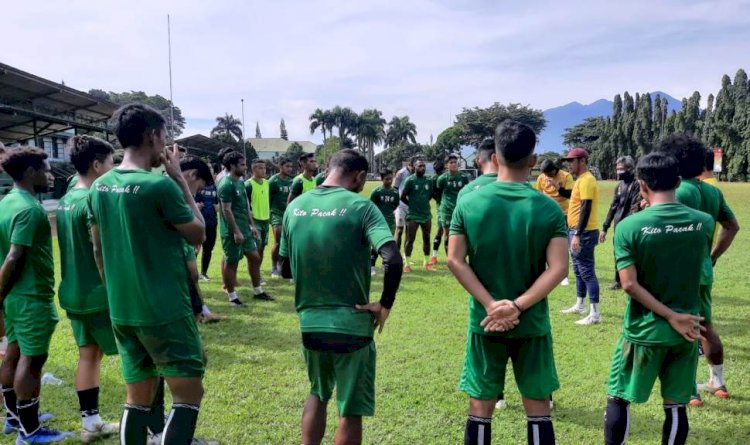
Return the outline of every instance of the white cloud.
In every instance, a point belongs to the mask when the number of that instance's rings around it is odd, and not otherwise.
[[[291,138],[310,139],[307,117],[316,107],[349,106],[357,110],[372,106],[381,109],[388,120],[393,114],[409,114],[418,127],[420,141],[428,141],[430,134],[436,136],[462,107],[513,101],[545,109],[575,100],[585,103],[623,91],[663,90],[679,98],[697,89],[705,95],[718,89],[721,74],[732,74],[746,62],[746,42],[750,40],[750,1],[653,1],[605,2],[590,0],[571,2],[536,1],[520,3],[481,1],[291,1],[138,1],[123,3],[84,1],[55,3],[31,0],[3,5],[4,37],[0,42],[2,62],[81,89],[140,90],[168,96],[166,14],[171,13],[175,101],[191,123],[185,133],[208,132],[213,118],[228,112],[240,117],[240,99],[245,98],[246,132],[253,136],[257,120],[265,136],[278,136],[279,119],[284,117]]]

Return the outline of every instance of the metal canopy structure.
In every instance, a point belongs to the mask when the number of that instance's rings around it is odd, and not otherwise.
[[[111,102],[57,83],[42,78],[2,63],[0,63],[0,141],[7,144],[25,141],[31,139],[37,140],[44,136],[73,128],[77,133],[98,132],[108,134],[107,121],[118,106]]]
[[[237,148],[232,145],[207,137],[201,134],[197,134],[176,140],[175,141],[180,147],[186,149],[187,153],[201,157],[207,157],[218,158],[219,151],[225,148]]]

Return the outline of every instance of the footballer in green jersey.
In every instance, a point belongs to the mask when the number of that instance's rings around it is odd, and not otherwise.
[[[290,202],[300,195],[313,189],[317,186],[316,181],[314,176],[318,169],[314,154],[312,153],[305,153],[300,156],[298,161],[301,172],[298,176],[294,178],[288,198],[287,202]]]
[[[271,224],[274,236],[274,245],[272,249],[272,278],[281,278],[281,269],[279,253],[281,238],[281,231],[284,213],[287,207],[288,197],[290,193],[293,180],[291,176],[293,166],[292,161],[286,158],[282,158],[279,163],[279,172],[271,177],[269,181],[270,193]]]
[[[335,390],[341,420],[336,442],[358,444],[362,442],[362,416],[374,415],[376,350],[373,338],[376,327],[381,331],[393,304],[400,283],[402,261],[392,234],[381,212],[373,202],[359,195],[366,181],[368,162],[360,152],[347,149],[334,154],[330,162],[330,172],[324,185],[299,197],[290,203],[284,217],[282,244],[280,249],[285,277],[293,276],[295,280],[295,305],[298,312],[305,360],[311,389],[304,408],[302,427],[302,443],[321,443],[325,428],[327,403]],[[376,248],[383,259],[385,271],[382,298],[377,302],[369,302],[370,284],[369,262],[370,248]]]
[[[370,199],[382,213],[391,232],[395,235],[396,225],[395,211],[399,206],[399,193],[397,188],[393,187],[393,171],[386,169],[381,174],[382,185],[378,186],[371,192]],[[371,252],[371,274],[375,275],[376,271],[375,266],[377,259],[377,252],[374,248]]]
[[[444,227],[449,229],[451,224],[452,214],[455,208],[458,194],[469,182],[469,178],[465,174],[461,173],[458,167],[458,155],[452,154],[448,156],[446,164],[448,171],[440,176],[437,180],[437,189],[440,189],[441,198],[438,212],[440,216],[439,223]],[[447,254],[449,232],[446,236],[445,250]]]
[[[433,241],[432,256],[430,257],[429,264],[434,265],[438,263],[438,251],[441,243],[445,238],[445,248],[447,252],[448,240],[448,235],[445,233],[446,229],[443,224],[441,215],[438,211],[438,223],[435,237]],[[445,171],[445,163],[441,160],[437,160],[433,162],[434,175],[431,177],[433,189],[433,197],[439,209],[442,197],[442,190],[437,187],[437,182],[439,178]]]
[[[467,195],[459,201],[452,217],[449,243],[448,266],[469,295],[469,328],[465,358],[460,387],[470,398],[464,443],[473,445],[491,442],[491,420],[498,394],[503,393],[508,361],[512,361],[514,375],[526,409],[529,444],[554,444],[555,439],[550,410],[549,396],[559,387],[553,352],[547,296],[568,272],[567,226],[562,212],[556,204],[534,189],[527,182],[529,171],[537,162],[533,152],[537,137],[529,126],[512,121],[505,121],[496,128],[495,138],[499,163],[499,180]]]
[[[431,179],[425,175],[426,167],[424,160],[416,160],[414,164],[414,174],[408,177],[404,183],[400,198],[401,202],[407,205],[408,209],[406,217],[407,235],[404,249],[406,258],[404,272],[411,272],[411,266],[410,261],[418,229],[421,229],[424,259],[423,266],[430,271],[435,271],[434,266],[429,263],[430,247],[430,236],[432,221],[430,202],[433,197],[433,185]]]

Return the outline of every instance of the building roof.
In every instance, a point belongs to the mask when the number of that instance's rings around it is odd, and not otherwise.
[[[78,128],[88,131],[107,132],[106,122],[117,108],[116,104],[66,86],[34,75],[4,64],[0,63],[0,141],[10,143],[31,139],[35,136],[39,137],[73,128]]]
[[[295,142],[299,143],[302,147],[304,152],[311,153],[315,153],[318,144],[308,141],[296,141],[286,140],[279,138],[249,138],[248,140],[253,146],[257,153],[266,152],[276,152],[285,153],[290,145]]]

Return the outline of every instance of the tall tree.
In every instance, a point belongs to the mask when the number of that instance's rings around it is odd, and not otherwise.
[[[358,145],[367,156],[371,168],[374,168],[374,146],[382,144],[385,138],[385,129],[386,121],[383,117],[381,111],[376,109],[365,109],[359,116],[357,120],[357,125],[355,131],[358,141]]]
[[[225,113],[225,115],[216,118],[216,125],[211,131],[211,137],[229,136],[236,142],[243,140],[242,125],[241,121],[229,113]]]
[[[314,134],[316,130],[320,130],[323,136],[324,145],[327,138],[327,131],[328,131],[326,119],[326,112],[318,108],[309,116],[310,124],[310,134]]]
[[[498,124],[507,119],[512,119],[527,125],[538,134],[546,127],[546,121],[542,111],[518,104],[503,105],[496,103],[487,108],[476,107],[471,109],[465,108],[457,115],[455,125],[462,130],[462,143],[477,146],[486,138],[494,136],[494,132]]]
[[[181,109],[175,105],[173,110],[171,110],[172,103],[168,99],[158,95],[151,96],[142,91],[134,91],[118,93],[112,92],[108,92],[98,89],[91,89],[88,93],[101,99],[108,100],[116,104],[121,105],[132,103],[140,103],[148,105],[161,112],[167,122],[167,128],[175,139],[181,135],[185,127],[186,121],[182,114]],[[171,117],[174,113],[174,125],[172,124]]]
[[[409,116],[393,116],[391,120],[388,123],[388,128],[385,134],[385,143],[387,147],[393,147],[401,145],[406,145],[407,143],[416,144],[416,138],[417,132],[416,125],[410,121]]]
[[[280,138],[284,140],[288,140],[288,135],[284,119],[282,118],[280,122]]]

